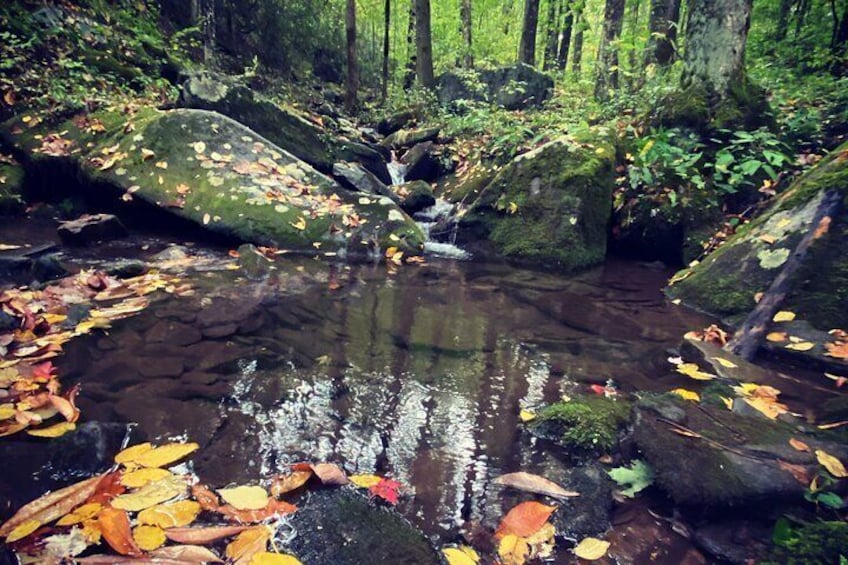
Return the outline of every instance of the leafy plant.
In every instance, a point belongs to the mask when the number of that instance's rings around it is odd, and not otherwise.
[[[653,484],[654,478],[652,469],[642,460],[634,460],[630,467],[618,467],[608,471],[608,475],[621,487],[626,487],[620,492],[627,497],[633,497],[639,492]]]

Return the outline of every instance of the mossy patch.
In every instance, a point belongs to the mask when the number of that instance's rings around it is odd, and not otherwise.
[[[793,528],[789,538],[774,546],[766,557],[761,563],[765,565],[779,564],[786,565],[808,565],[831,564],[835,565],[841,563],[848,554],[848,523],[840,521],[820,521]]]
[[[546,430],[545,435],[555,434],[563,445],[578,452],[602,453],[611,451],[616,445],[620,429],[628,422],[631,404],[622,400],[616,400],[603,397],[587,397],[589,396],[565,402],[558,402],[547,406],[538,413],[537,420],[532,427]]]

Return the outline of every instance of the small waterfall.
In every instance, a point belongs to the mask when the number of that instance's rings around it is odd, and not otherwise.
[[[454,259],[469,259],[471,255],[456,245],[458,222],[454,215],[455,205],[441,198],[437,198],[435,204],[414,214],[413,218],[421,228],[426,238],[424,245],[425,254],[440,257]],[[393,159],[386,164],[394,186],[404,184],[407,165]]]

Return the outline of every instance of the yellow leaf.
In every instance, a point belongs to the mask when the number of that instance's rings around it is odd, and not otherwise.
[[[778,311],[773,317],[773,322],[789,322],[795,320],[796,314],[790,311]]]
[[[192,500],[183,500],[172,503],[159,505],[144,510],[140,512],[137,518],[139,523],[156,526],[165,529],[175,527],[183,527],[192,523],[197,517],[201,511],[201,507],[199,503]]]
[[[685,363],[677,366],[676,371],[689,377],[696,380],[711,380],[717,378],[716,376],[711,374],[700,371],[700,369],[697,364],[691,363]]]
[[[164,531],[157,526],[147,525],[140,525],[132,530],[133,538],[140,549],[147,551],[151,551],[160,547],[165,543],[166,539]]]
[[[500,542],[498,548],[498,554],[500,557],[503,565],[523,565],[526,561],[529,554],[529,547],[525,539],[512,534],[503,537]]]
[[[732,410],[733,408],[733,400],[730,398],[721,396],[719,397],[727,408],[728,410]]]
[[[16,410],[14,405],[10,403],[0,405],[0,420],[5,420],[14,417]]]
[[[146,442],[126,448],[117,454],[114,459],[116,463],[123,464],[133,461],[137,457],[146,452],[151,451],[153,448],[152,443]]]
[[[206,225],[211,221],[211,216],[209,215],[211,214],[205,213],[202,219],[203,224]]]
[[[587,560],[596,560],[606,555],[607,551],[610,546],[610,542],[609,542],[595,538],[589,537],[584,539],[574,548],[574,552],[579,558]]]
[[[766,340],[770,342],[774,342],[776,343],[783,342],[787,340],[787,336],[786,332],[771,332],[766,335]]]
[[[6,538],[6,544],[11,543],[24,538],[36,531],[41,525],[39,521],[30,519],[24,522],[19,525],[10,532]]]
[[[121,478],[121,484],[129,488],[139,488],[151,482],[160,480],[167,477],[173,473],[165,469],[155,468],[142,468],[134,471],[124,473]]]
[[[253,556],[266,550],[268,540],[270,539],[271,533],[270,529],[266,526],[256,526],[243,531],[230,543],[226,546],[225,555],[234,562],[246,564]]]
[[[163,170],[168,168],[168,163],[164,161],[160,161],[154,164],[158,168],[163,169]]]
[[[700,397],[698,393],[681,388],[670,391],[675,394],[686,400],[691,400],[696,402],[700,402]]]
[[[526,409],[522,409],[519,414],[520,420],[525,423],[535,420],[537,416],[535,412]]]
[[[736,364],[726,359],[719,357],[713,357],[712,359],[714,360],[723,367],[728,368],[735,368],[739,366]]]
[[[145,452],[132,459],[131,462],[143,467],[161,467],[172,464],[198,449],[200,445],[193,443],[176,443],[164,445]]]
[[[37,429],[31,429],[27,431],[27,434],[37,437],[50,438],[56,438],[61,436],[68,432],[76,429],[76,424],[71,422],[61,422],[45,428]]]
[[[111,503],[111,507],[129,511],[140,511],[171,499],[185,492],[186,488],[186,484],[180,477],[172,476],[150,483],[139,489],[133,492],[117,496]]]
[[[360,488],[370,488],[377,485],[382,479],[379,476],[366,474],[361,474],[359,475],[352,475],[349,477],[350,483],[351,482]]]
[[[744,398],[744,401],[752,407],[764,415],[773,420],[778,416],[787,412],[789,408],[785,405],[777,402],[773,399],[767,398],[755,397],[753,398]]]
[[[302,563],[296,558],[290,555],[266,552],[260,552],[258,553],[254,554],[248,565],[302,565]]]
[[[833,456],[822,450],[816,450],[815,453],[817,460],[830,474],[837,478],[843,478],[848,477],[848,473],[840,460]]]
[[[814,348],[815,344],[811,342],[805,341],[801,341],[796,343],[791,343],[785,346],[785,350],[786,349],[803,352],[808,351]]]
[[[217,491],[223,500],[237,509],[242,510],[257,510],[265,508],[268,504],[268,495],[264,488],[257,486],[240,486],[235,488],[221,489]]]
[[[145,162],[146,161],[154,157],[155,153],[151,150],[142,147],[141,152],[142,158]]]
[[[481,559],[475,550],[467,546],[461,546],[459,547],[451,547],[443,548],[442,552],[446,559],[449,565],[477,565]]]
[[[295,222],[290,222],[290,225],[296,229],[302,231],[306,229],[307,225],[305,220],[302,216]]]
[[[57,521],[56,525],[61,526],[69,526],[84,522],[85,521],[95,517],[103,507],[100,503],[88,503],[77,508],[72,512],[66,515]]]
[[[199,141],[192,144],[192,146],[196,153],[204,153],[206,148],[206,144],[202,141]]]

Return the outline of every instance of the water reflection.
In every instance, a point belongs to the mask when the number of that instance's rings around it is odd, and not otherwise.
[[[229,273],[198,273],[195,282],[200,290],[194,299],[164,300],[143,315],[123,322],[107,336],[71,344],[62,365],[84,383],[82,406],[87,419],[139,422],[139,433],[148,437],[185,432],[203,445],[195,462],[199,475],[217,486],[272,475],[294,460],[338,461],[350,472],[390,474],[411,487],[415,497],[401,505],[409,517],[430,534],[441,534],[469,520],[493,520],[500,515],[500,491],[490,483],[494,476],[514,470],[540,471],[549,463],[520,431],[518,412],[587,384],[613,379],[626,389],[672,389],[664,357],[685,330],[705,323],[703,318],[667,304],[659,292],[666,273],[632,264],[614,264],[574,279],[499,266],[444,262],[388,275],[382,267],[340,267],[294,261],[272,279],[252,284]],[[186,340],[187,327],[200,338]],[[340,281],[341,289],[330,288],[329,281]]]

